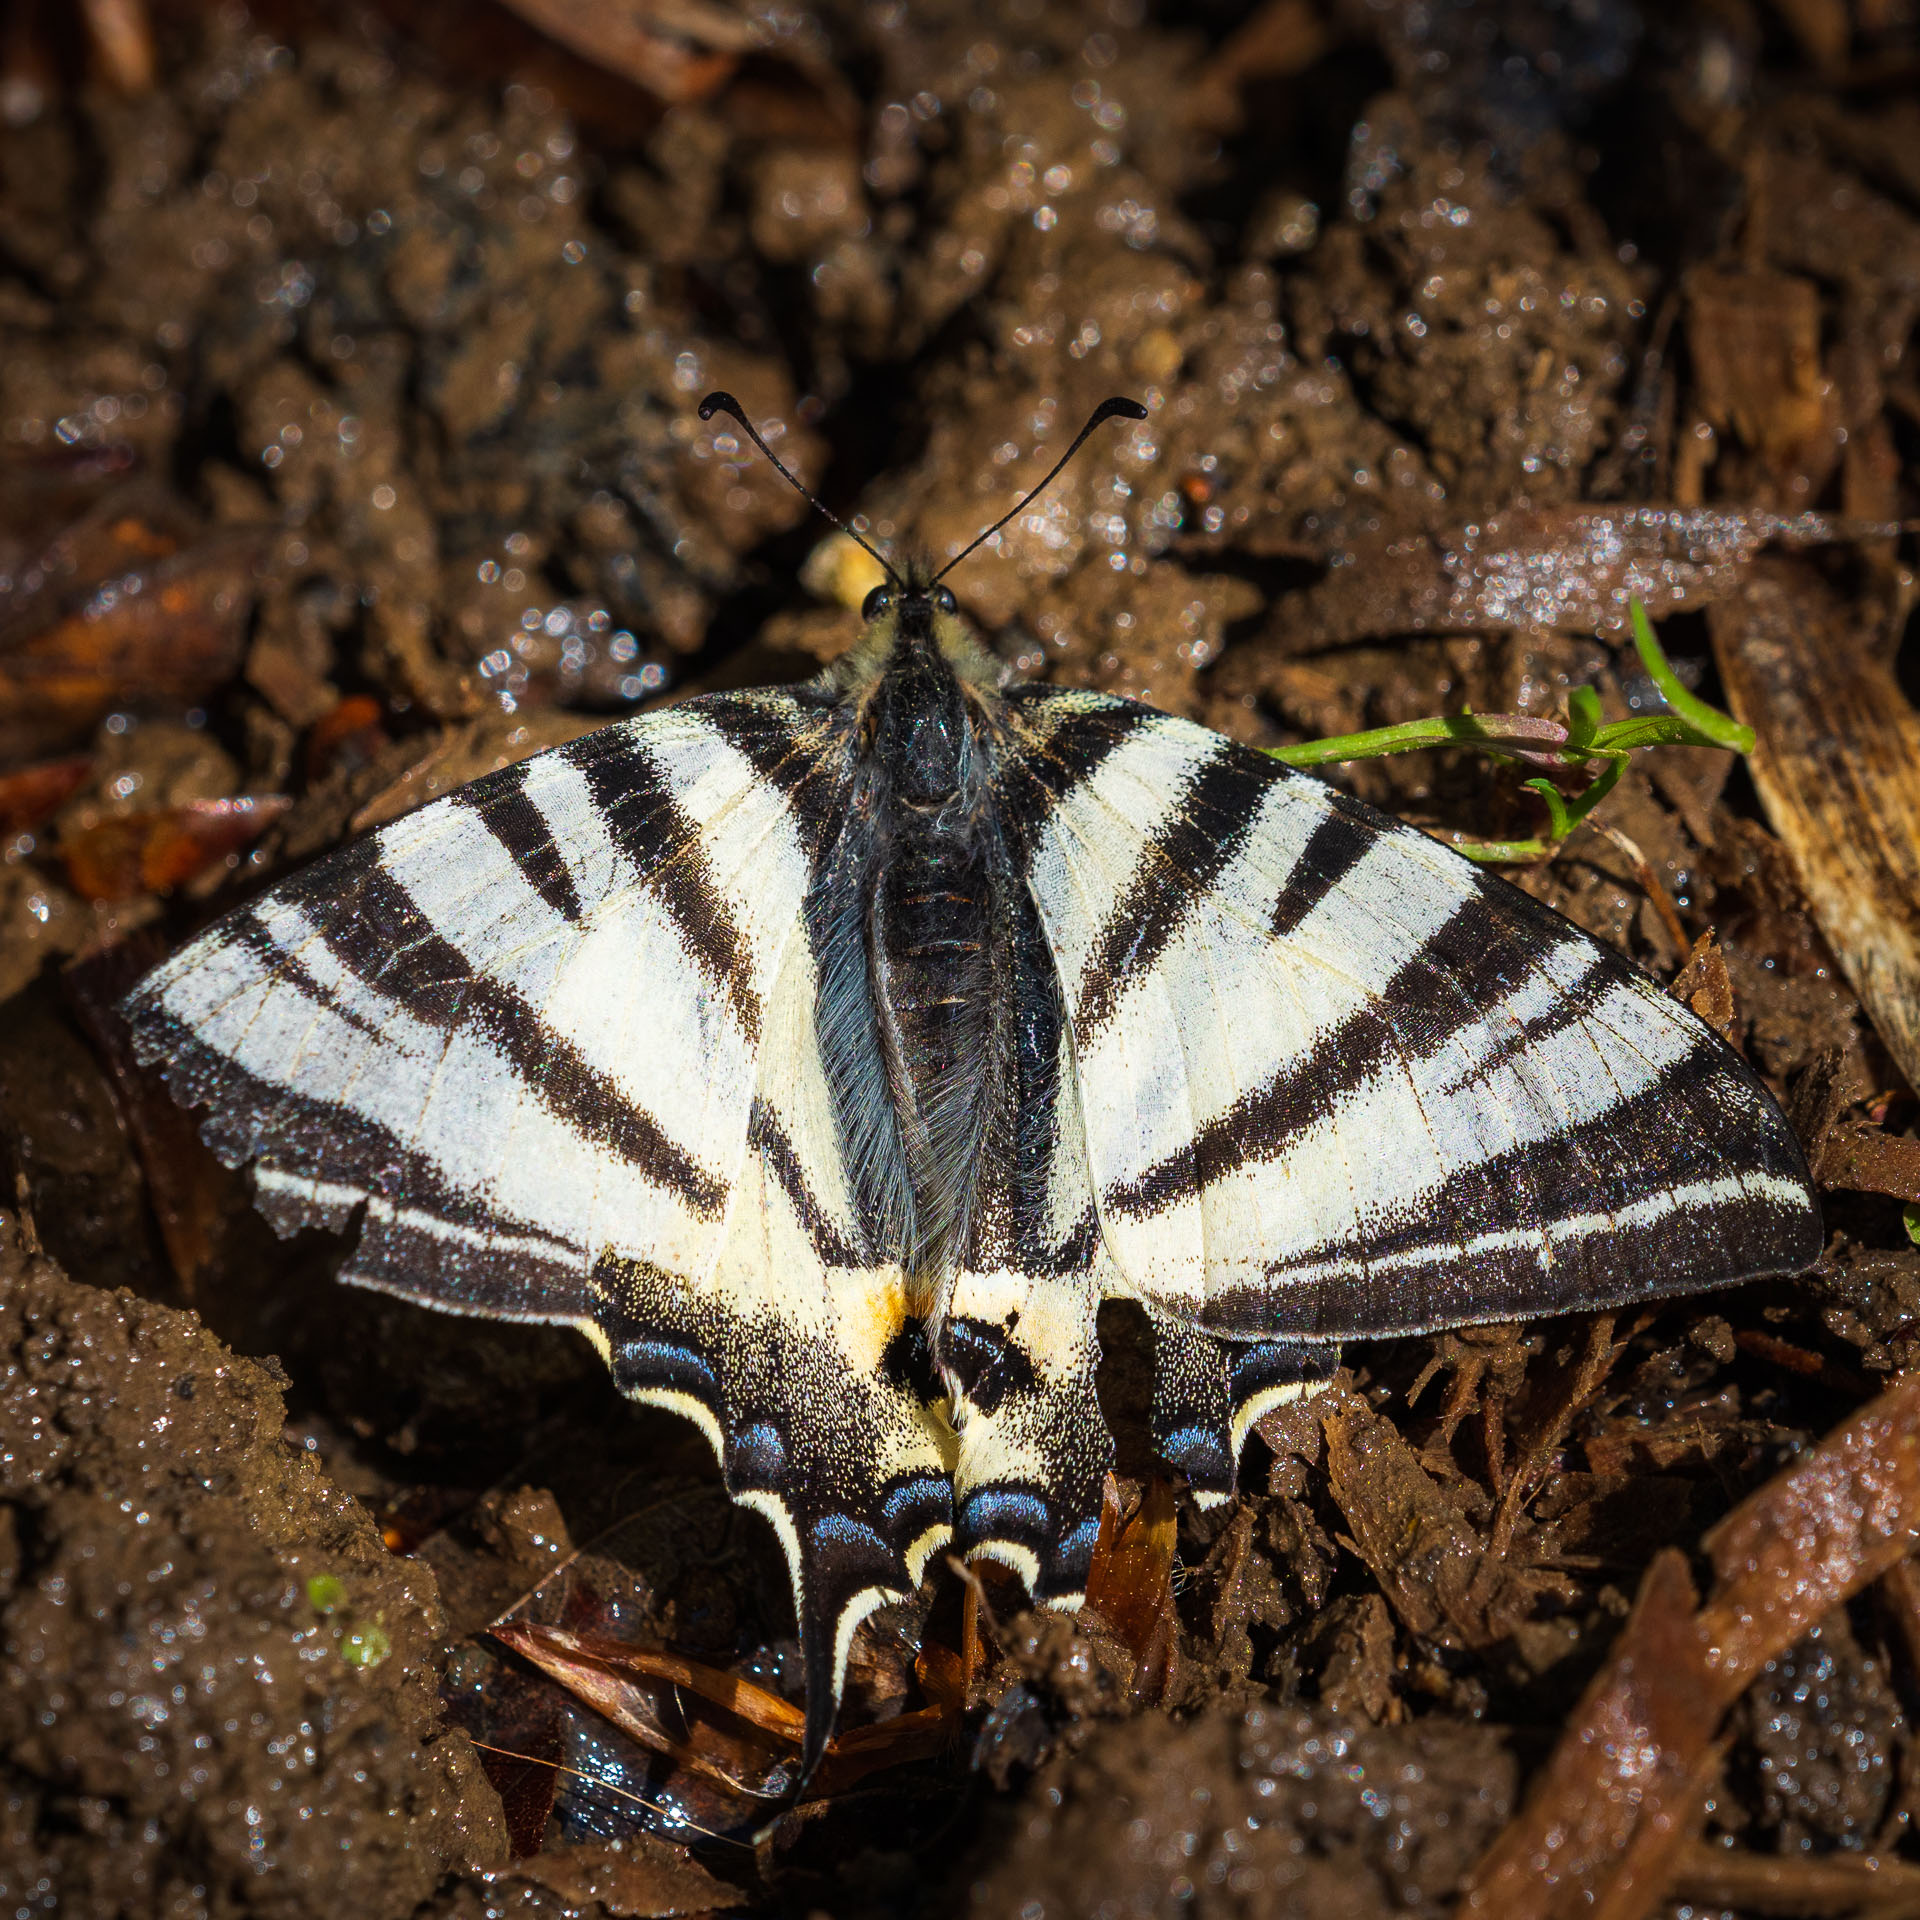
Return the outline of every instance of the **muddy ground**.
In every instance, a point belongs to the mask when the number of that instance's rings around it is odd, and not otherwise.
[[[13,9],[0,34],[0,1911],[84,1915],[1353,1915],[1447,1911],[1607,1651],[1653,1552],[1703,1529],[1920,1355],[1912,983],[1898,956],[1919,650],[1907,634],[1920,394],[1920,27],[1907,0],[1532,0],[833,4],[753,9],[394,0],[382,7],[115,6]],[[992,1593],[964,1717],[938,1752],[852,1781],[756,1845],[786,1762],[656,1687],[625,1732],[483,1631],[502,1618],[618,1636],[792,1691],[787,1580],[763,1524],[730,1505],[693,1430],[624,1403],[571,1335],[458,1321],[336,1286],[337,1243],[276,1240],[126,1050],[112,1004],[144,966],[265,880],[475,774],[664,697],[803,675],[850,640],[863,578],[776,476],[693,410],[713,385],[733,389],[837,509],[937,553],[1003,510],[1106,393],[1138,395],[1150,419],[1100,445],[950,584],[992,645],[1030,674],[1137,695],[1262,747],[1464,709],[1555,718],[1590,683],[1613,720],[1660,704],[1624,633],[1627,587],[1649,600],[1683,681],[1760,728],[1760,758],[1683,746],[1641,755],[1591,826],[1513,876],[1690,998],[1780,1090],[1820,1167],[1831,1244],[1817,1272],[1653,1310],[1357,1348],[1331,1397],[1252,1441],[1237,1501],[1202,1517],[1132,1440],[1128,1325],[1110,1315],[1107,1383],[1145,1575],[1104,1617],[1033,1618]],[[1910,1855],[1920,1799],[1920,1612],[1876,1586],[1771,1665],[1730,1717],[1685,1874],[1639,1911],[1760,1912],[1731,1862],[1776,1862],[1765,1912],[1909,1911],[1833,1893],[1825,1863]],[[1435,831],[1526,838],[1544,817],[1513,768],[1459,751],[1354,764],[1331,776]],[[879,1616],[856,1649],[852,1721],[882,1721],[931,1697],[910,1621]],[[1812,662],[1892,744],[1880,758],[1797,700]],[[967,1623],[949,1585],[927,1635],[956,1649]]]

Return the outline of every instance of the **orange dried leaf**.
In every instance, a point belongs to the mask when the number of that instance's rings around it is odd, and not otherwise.
[[[763,1798],[784,1792],[797,1757],[799,1733],[749,1722],[730,1704],[724,1708],[731,1725],[702,1709],[730,1691],[738,1705],[778,1725],[779,1714],[765,1703],[789,1704],[746,1682],[670,1655],[657,1655],[600,1637],[539,1626],[501,1625],[489,1630],[493,1637],[531,1662],[573,1697],[603,1716],[631,1739],[734,1791]]]
[[[955,1714],[965,1710],[969,1676],[964,1658],[951,1648],[929,1640],[922,1647],[915,1661],[915,1673],[922,1690],[934,1706]]]
[[[505,0],[512,11],[574,53],[673,104],[691,104],[710,97],[732,76],[742,56],[754,48],[748,18],[707,0],[601,0],[585,8],[572,0]]]
[[[36,827],[51,816],[88,779],[94,764],[89,756],[79,755],[39,763],[0,775],[0,834],[13,834]]]
[[[752,1682],[671,1653],[634,1646],[602,1636],[537,1625],[501,1624],[488,1631],[634,1739],[721,1783],[757,1796],[781,1792],[803,1741],[805,1721],[802,1709]],[[812,1783],[815,1794],[840,1790],[871,1771],[936,1754],[951,1742],[958,1718],[956,1710],[939,1705],[840,1733],[832,1741]],[[744,1724],[729,1728],[686,1700],[686,1694]],[[670,1717],[660,1711],[661,1694],[675,1695]]]
[[[380,703],[368,696],[358,694],[342,700],[312,726],[305,743],[305,763],[309,781],[323,780],[342,760],[362,764],[371,761],[389,742],[381,723],[383,715]]]
[[[251,541],[221,540],[186,554],[97,583],[78,608],[48,619],[31,607],[0,627],[0,757],[26,756],[83,736],[102,716],[118,707],[189,706],[206,698],[238,672],[253,593]]]
[[[169,891],[251,844],[291,803],[285,796],[244,796],[236,798],[190,802],[176,807],[140,811],[103,819],[71,836],[60,848],[70,884],[85,899],[100,901],[123,900],[145,892]]]
[[[1088,1576],[1087,1603],[1132,1653],[1136,1670],[1135,1699],[1158,1699],[1167,1679],[1177,1638],[1171,1579],[1177,1543],[1177,1506],[1172,1482],[1157,1475],[1146,1483],[1138,1508],[1123,1520],[1115,1484],[1109,1475],[1098,1538]]]
[[[676,1654],[637,1646],[605,1636],[581,1633],[561,1628],[513,1623],[489,1628],[491,1635],[558,1677],[560,1672],[582,1664],[595,1665],[625,1679],[681,1687],[798,1749],[803,1739],[805,1720],[803,1709],[751,1681]]]

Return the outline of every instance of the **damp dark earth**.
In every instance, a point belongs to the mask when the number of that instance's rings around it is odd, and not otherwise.
[[[1920,1914],[1920,1049],[1920,660],[1911,529],[1920,516],[1920,17],[1910,0],[1271,0],[754,4],[717,0],[391,0],[360,6],[42,0],[0,21],[0,1914],[94,1916],[892,1916],[1863,1915]],[[1086,1609],[1037,1613],[992,1576],[936,1569],[924,1610],[877,1613],[855,1638],[841,1739],[796,1804],[800,1671],[785,1564],[764,1520],[731,1504],[696,1428],[624,1401],[576,1335],[455,1319],[335,1283],[342,1242],[276,1238],[131,1050],[116,1007],[131,982],[220,913],[358,832],[609,720],[702,692],[806,677],[852,642],[871,572],[700,397],[728,388],[830,507],[899,549],[952,553],[1010,504],[1109,393],[1144,404],[947,581],[982,639],[1025,675],[1135,696],[1266,749],[1471,713],[1451,746],[1327,761],[1322,776],[1457,844],[1624,952],[1736,1045],[1782,1100],[1821,1188],[1826,1250],[1813,1271],[1657,1306],[1352,1347],[1332,1389],[1260,1422],[1232,1502],[1203,1512],[1151,1454],[1137,1324],[1103,1315],[1101,1398],[1120,1442]],[[1583,755],[1594,732],[1698,703],[1730,738]]]

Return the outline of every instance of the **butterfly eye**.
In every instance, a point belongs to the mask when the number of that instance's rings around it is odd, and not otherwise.
[[[892,603],[892,594],[889,587],[882,585],[872,589],[863,603],[861,616],[864,622],[872,622],[886,612]]]
[[[951,591],[943,587],[936,589],[932,597],[937,610],[942,614],[951,615],[957,612],[957,603]]]

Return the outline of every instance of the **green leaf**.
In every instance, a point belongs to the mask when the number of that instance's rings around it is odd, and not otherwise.
[[[337,1610],[346,1602],[347,1590],[345,1582],[335,1574],[312,1575],[306,1583],[306,1592],[310,1603],[320,1614],[329,1614]]]
[[[1756,740],[1752,730],[1700,700],[1680,683],[1669,661],[1659,647],[1643,604],[1637,599],[1630,601],[1630,617],[1635,644],[1644,668],[1675,715],[1688,722],[1701,737],[1698,743],[1726,748],[1742,754],[1750,753]]]
[[[1902,1217],[1905,1230],[1909,1238],[1916,1246],[1920,1246],[1920,1204],[1910,1204],[1904,1208]]]
[[[1556,842],[1564,839],[1572,829],[1576,816],[1570,813],[1565,801],[1551,781],[1542,776],[1523,782],[1524,788],[1537,794],[1544,802],[1549,818],[1549,838]]]
[[[1496,757],[1583,772],[1602,761],[1601,771],[1570,800],[1545,776],[1526,780],[1525,786],[1540,796],[1548,815],[1549,833],[1527,840],[1487,841],[1463,837],[1449,842],[1466,857],[1485,862],[1522,862],[1549,857],[1614,788],[1634,751],[1666,744],[1708,745],[1745,753],[1753,748],[1753,732],[1694,696],[1681,684],[1655,638],[1643,606],[1636,599],[1629,604],[1635,643],[1644,667],[1666,701],[1668,710],[1603,725],[1600,696],[1590,685],[1570,691],[1566,725],[1515,714],[1439,716],[1267,751],[1287,765],[1305,769],[1449,745],[1470,745]]]
[[[389,1657],[393,1650],[390,1635],[377,1622],[349,1630],[340,1643],[341,1656],[351,1665],[365,1669],[379,1665]]]
[[[1591,685],[1574,688],[1568,698],[1567,748],[1576,751],[1591,744],[1599,730],[1602,720],[1602,709],[1598,692]]]

